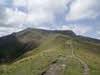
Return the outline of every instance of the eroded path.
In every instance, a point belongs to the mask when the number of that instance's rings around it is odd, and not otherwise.
[[[56,63],[52,63],[48,70],[42,73],[41,75],[62,75],[58,72],[62,70],[66,67],[66,65],[62,63],[58,63],[54,62]],[[73,57],[79,60],[84,70],[84,71],[83,75],[90,75],[90,70],[88,66],[81,58],[77,57],[74,53],[74,46],[72,45],[70,45],[70,49],[72,50],[72,54],[71,55],[64,58],[59,58],[59,60],[65,60],[71,57]]]
[[[79,60],[84,70],[84,71],[83,75],[90,75],[90,70],[88,66],[81,58],[77,57],[74,53],[74,46],[72,44],[70,47],[72,50],[72,56]]]
[[[48,70],[45,72],[40,75],[60,75],[59,72],[60,70],[64,69],[65,65],[60,63],[55,63],[51,65],[49,69],[50,70]]]

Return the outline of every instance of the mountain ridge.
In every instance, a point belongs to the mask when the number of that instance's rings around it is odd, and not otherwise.
[[[10,35],[2,37],[0,37],[0,49],[2,49],[0,52],[0,58],[2,63],[2,61],[6,62],[10,59],[14,59],[16,57],[16,58],[20,56],[22,54],[33,49],[37,48],[39,46],[40,42],[40,41],[43,37],[47,37],[49,35],[53,35],[57,34],[66,35],[71,37],[75,39],[77,39],[88,42],[93,43],[100,44],[100,40],[87,37],[81,36],[76,35],[73,31],[69,30],[47,30],[41,29],[30,28],[26,29],[22,31],[15,33],[13,33]],[[24,47],[28,45],[29,47],[29,43],[32,47],[26,49],[26,47]],[[18,55],[16,56],[15,55],[17,51]]]
[[[27,29],[20,31],[22,32],[25,31],[29,32],[28,31],[41,30],[44,32],[55,33],[56,33],[60,34],[58,33],[62,34],[67,35],[78,38],[79,39],[90,42],[96,43],[100,43],[100,39],[98,39],[94,38],[81,35],[77,35],[71,30],[48,30],[36,28],[28,28]],[[20,32],[16,32],[19,33],[20,33]]]
[[[72,75],[82,75],[86,73],[92,73],[89,75],[100,75],[100,71],[99,73],[100,67],[100,60],[99,62],[100,56],[100,45],[99,40],[82,36],[80,37],[73,32],[74,31],[66,30],[61,31],[59,30],[50,30],[36,29],[32,28],[30,29],[26,29],[22,31],[3,37],[0,38],[0,65],[1,63],[0,70],[0,75],[16,75],[16,73],[19,75],[26,75],[24,74],[33,75],[44,75],[48,73],[48,71],[50,72],[49,75],[52,73],[51,68],[56,69],[52,72],[56,75],[67,75],[65,74]],[[90,69],[89,70],[89,71],[86,70]],[[59,70],[58,68],[59,66]]]

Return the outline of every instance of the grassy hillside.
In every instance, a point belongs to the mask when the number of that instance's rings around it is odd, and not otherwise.
[[[75,36],[75,34],[71,31],[55,31],[45,30],[39,29],[30,28],[26,29],[17,33],[14,33],[10,35],[4,37],[0,37],[0,63],[6,63],[11,62],[18,57],[31,50],[36,48],[40,45],[41,41],[44,37],[48,37],[49,35],[56,34],[58,33],[59,35],[59,33],[62,34],[70,35]]]
[[[75,54],[86,62],[91,70],[91,71],[90,75],[100,75],[100,45],[96,44],[89,43],[80,41],[78,41],[78,46],[76,47]]]
[[[22,75],[26,74],[31,75],[36,75],[40,74],[38,75],[42,74],[42,72],[46,71],[52,63],[56,61],[57,59],[57,62],[62,62],[62,64],[66,64],[67,66],[64,68],[67,70],[63,71],[62,69],[61,73],[64,75],[67,73],[71,75],[76,74],[80,73],[79,74],[81,75],[82,73],[82,68],[79,62],[79,60],[78,62],[75,58],[69,57],[68,59],[64,60],[62,59],[66,58],[66,57],[71,55],[71,50],[70,50],[68,45],[65,44],[65,41],[69,40],[70,38],[64,35],[56,34],[57,35],[52,35],[51,37],[51,35],[47,37],[44,37],[43,40],[40,41],[45,41],[35,50],[33,50],[29,52],[24,54],[23,57],[27,57],[22,59],[18,61],[17,61],[14,63],[8,66],[3,65],[2,67],[1,65],[1,70],[0,70],[1,75],[16,75],[17,72],[19,74],[17,75]],[[72,67],[76,66],[76,70],[75,68],[76,71],[72,71],[74,72],[71,71],[75,69]],[[68,70],[66,69],[69,68]]]
[[[7,64],[1,65],[0,68],[0,75],[83,75],[84,73],[84,67],[80,61],[75,57],[78,57],[84,61],[88,66],[90,70],[90,74],[88,75],[100,75],[100,71],[99,73],[100,67],[100,48],[100,44],[93,43],[87,42],[75,37],[76,36],[72,36],[65,34],[67,35],[60,33],[56,32],[52,32],[43,30],[37,30],[37,28],[34,32],[32,29],[28,29],[24,31],[22,31],[16,34],[17,40],[18,38],[21,43],[27,43],[33,41],[34,41],[35,45],[36,44],[38,45],[34,48],[31,48],[31,49],[23,53],[17,57],[16,56],[16,60],[14,60],[14,62]],[[31,47],[26,47],[27,50],[27,48],[29,49]],[[76,56],[73,56],[73,52],[74,54]],[[74,53],[73,51],[74,49]],[[52,73],[54,74],[51,74]]]

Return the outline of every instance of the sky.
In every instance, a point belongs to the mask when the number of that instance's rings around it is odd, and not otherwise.
[[[100,39],[100,0],[0,0],[0,37],[3,36],[8,35],[14,32],[17,32],[27,28],[40,28],[50,30],[73,30],[77,35],[81,35],[90,37]]]

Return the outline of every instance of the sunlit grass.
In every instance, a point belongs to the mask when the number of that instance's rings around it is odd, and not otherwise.
[[[68,36],[58,34],[54,35],[52,35],[52,34],[47,37],[43,37],[43,39],[39,41],[41,41],[41,43],[38,48],[35,49],[26,53],[22,56],[21,57],[23,58],[17,61],[12,64],[8,65],[4,65],[0,66],[0,75],[39,75],[43,72],[48,70],[52,62],[55,62],[53,61],[58,60],[57,63],[61,62],[61,63],[65,65],[65,68],[62,70],[61,70],[59,74],[64,75],[81,75],[83,74],[83,70],[82,66],[79,61],[79,60],[76,59],[72,57],[69,57],[65,60],[60,60],[60,58],[66,58],[66,57],[71,55],[72,54],[72,50],[70,48],[68,44],[66,44],[67,39],[68,40],[72,40],[73,42],[77,42],[79,44],[73,49],[75,49],[74,52],[75,50],[75,55],[79,57],[87,63],[90,69],[91,75],[100,75],[100,57],[99,53],[98,49],[99,51],[99,47],[98,45],[94,45],[89,43],[80,42],[80,41],[73,40],[74,39]]]
[[[86,44],[82,43],[84,44],[80,43],[79,45],[80,46],[75,49],[75,54],[82,59],[87,63],[90,69],[90,75],[100,75],[100,47],[99,49],[100,46],[95,45],[91,45],[90,43],[90,45]]]

